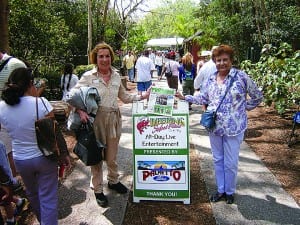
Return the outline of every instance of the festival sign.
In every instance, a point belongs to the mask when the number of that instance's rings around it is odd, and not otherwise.
[[[133,106],[133,124],[134,178],[134,184],[133,201],[138,202],[142,200],[179,201],[183,201],[186,205],[190,203],[189,159],[188,122],[188,109],[183,112],[178,109],[172,112],[172,116],[165,116],[148,114],[148,110],[137,110],[139,106]],[[188,108],[188,104],[184,107]]]

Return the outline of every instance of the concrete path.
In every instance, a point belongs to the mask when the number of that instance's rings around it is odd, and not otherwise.
[[[292,197],[286,192],[282,188],[280,184],[273,175],[247,145],[243,143],[240,154],[237,192],[234,204],[228,205],[224,202],[212,203],[213,211],[217,224],[239,225],[291,224],[295,225],[300,223],[300,208]],[[108,224],[121,225],[125,214],[129,194],[121,195],[109,190],[105,189],[105,193],[108,195],[109,203],[109,208],[102,208],[97,205],[95,199],[93,192],[89,189],[90,169],[78,161],[73,171],[59,188],[59,205],[59,225],[108,225]],[[193,105],[193,109],[190,114],[190,143],[194,145],[197,152],[201,158],[201,172],[204,176],[207,187],[208,193],[213,193],[215,190],[214,173],[209,141],[207,133],[199,124],[201,113],[200,107]],[[123,118],[123,131],[121,139],[118,158],[122,181],[128,188],[132,188],[132,133],[131,104],[121,106]],[[157,86],[166,87],[166,81],[163,80],[159,82],[154,78]]]
[[[240,153],[237,190],[234,204],[228,205],[223,201],[216,203],[212,203],[213,211],[217,224],[232,225],[255,225],[278,224],[300,224],[300,208],[295,201],[282,187],[275,177],[261,161],[259,157],[253,152],[245,142],[243,142]],[[202,127],[198,125],[199,119],[200,107],[190,114],[190,122],[191,126],[190,133],[191,135],[190,140],[195,146],[195,148],[201,158],[200,164],[202,173],[206,183],[208,193],[212,195],[216,190],[213,163],[210,148],[209,139],[206,132]]]

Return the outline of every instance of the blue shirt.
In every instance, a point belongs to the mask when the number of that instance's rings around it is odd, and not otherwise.
[[[196,65],[194,64],[192,64],[191,71],[188,71],[186,70],[184,65],[182,65],[178,68],[179,72],[179,78],[181,84],[182,82],[182,80],[194,80],[196,76]],[[190,75],[188,76],[187,77],[187,72]]]

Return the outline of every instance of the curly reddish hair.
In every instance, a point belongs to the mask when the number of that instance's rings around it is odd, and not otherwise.
[[[234,59],[234,52],[233,48],[228,45],[223,45],[225,44],[221,45],[216,48],[212,51],[212,58],[215,63],[215,58],[223,54],[225,54],[229,55],[231,61],[235,60]]]

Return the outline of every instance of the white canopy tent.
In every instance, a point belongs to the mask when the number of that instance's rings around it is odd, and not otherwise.
[[[174,38],[166,38],[152,39],[148,40],[146,44],[147,47],[152,47],[150,46],[157,47],[170,47],[180,45],[183,43],[184,38],[176,37]]]

